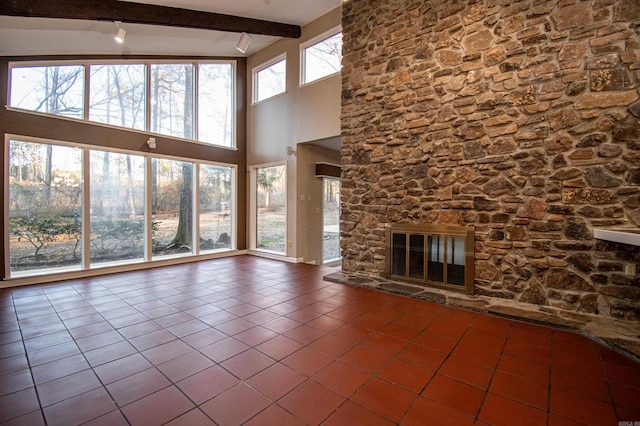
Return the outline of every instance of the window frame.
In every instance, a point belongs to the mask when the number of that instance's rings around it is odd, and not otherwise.
[[[287,93],[287,64],[288,64],[286,52],[260,64],[252,69],[252,106],[283,95]],[[263,71],[283,61],[285,62],[284,89],[283,91],[262,99],[258,99],[259,91],[258,74]]]
[[[41,60],[29,61],[12,60],[8,62],[7,95],[7,104],[6,109],[12,111],[86,123],[93,125],[134,132],[161,138],[166,138],[194,143],[224,149],[238,150],[237,116],[238,96],[238,60],[232,59],[192,59],[187,57],[183,59],[138,59],[134,58],[130,60],[117,59],[113,60],[99,59],[84,59]],[[145,129],[138,129],[90,120],[89,111],[91,94],[90,89],[91,65],[145,65]],[[17,68],[56,66],[68,66],[75,65],[84,67],[83,77],[84,81],[83,92],[83,114],[82,118],[71,117],[26,109],[21,107],[11,106],[12,84],[12,69]],[[185,138],[151,131],[151,66],[159,64],[190,64],[194,66],[193,90],[193,130],[194,138]],[[199,68],[200,64],[231,64],[231,101],[230,109],[232,113],[230,146],[213,143],[199,140],[199,112],[198,108],[199,100]]]
[[[342,184],[342,180],[340,177],[336,177],[322,176],[321,178],[323,187],[322,200],[322,211],[323,233],[323,248],[322,265],[326,265],[331,266],[337,264],[342,258],[342,253],[340,247],[340,243],[341,239],[339,231],[338,234],[338,257],[334,258],[324,259],[324,229],[326,217],[326,209],[327,205],[326,194],[324,190],[325,186],[325,182],[329,182],[333,183],[337,182],[338,188],[337,194],[338,198],[337,206],[338,210],[337,214],[339,220],[341,211],[341,205],[340,201]]]
[[[299,84],[300,87],[306,86],[332,77],[341,73],[342,63],[340,66],[340,70],[310,81],[305,81],[306,61],[305,50],[338,34],[342,33],[342,26],[337,26],[305,42],[300,44],[300,61]]]
[[[101,60],[99,61],[85,61],[85,85],[86,83],[85,92],[86,93],[85,100],[85,115],[82,120],[93,124],[102,125],[113,128],[124,129],[147,133],[151,133],[145,130],[149,128],[149,113],[150,109],[149,102],[149,83],[148,85],[149,72],[148,61],[140,60],[120,61],[111,61]],[[120,65],[142,65],[144,68],[143,72],[145,81],[144,82],[144,95],[145,99],[144,104],[144,116],[143,129],[139,129],[131,127],[124,127],[108,123],[104,123],[99,121],[91,120],[90,116],[91,98],[91,66],[118,66]],[[11,64],[13,63],[8,63],[11,71]]]
[[[60,60],[62,61],[10,61],[8,64],[7,89],[7,108],[16,111],[21,111],[66,119],[71,120],[78,120],[85,121],[88,114],[88,92],[89,82],[87,78],[87,68],[86,61]],[[83,107],[82,118],[70,117],[71,116],[60,115],[11,106],[12,102],[12,82],[13,76],[12,69],[17,68],[57,67],[62,66],[75,66],[81,66],[83,70],[82,74],[84,79],[83,84],[82,105]]]
[[[231,64],[230,111],[232,112],[231,127],[231,146],[215,144],[197,139],[197,142],[211,146],[236,150],[238,145],[237,134],[238,136],[237,127],[238,119],[237,108],[238,102],[237,98],[238,68],[238,61],[234,60],[209,60],[205,61],[197,61],[198,66],[195,70],[194,86],[194,134],[200,136],[200,98],[199,94],[200,88],[200,65],[223,64]]]
[[[237,250],[238,180],[238,165],[212,161],[115,148],[36,137],[6,133],[3,142],[4,168],[3,173],[4,183],[3,218],[2,223],[4,234],[4,262],[3,281],[25,280],[35,283],[39,277],[61,276],[61,278],[94,275],[98,271],[120,272],[139,269],[143,267],[151,267],[219,257]],[[81,149],[83,182],[81,203],[82,235],[81,264],[76,268],[46,268],[11,272],[11,258],[9,224],[10,211],[9,194],[10,178],[10,166],[9,162],[10,144],[12,140],[24,142],[76,148]],[[90,263],[91,185],[89,159],[91,151],[97,151],[139,156],[144,158],[145,170],[145,202],[144,207],[145,229],[145,257],[131,262],[124,261],[120,262]],[[153,158],[190,162],[194,164],[193,194],[194,246],[191,254],[177,254],[158,257],[151,253],[151,230],[152,226],[151,197],[151,162]],[[232,232],[229,248],[201,251],[199,241],[199,202],[200,190],[198,178],[201,164],[229,168],[231,173],[230,222]]]
[[[238,169],[237,165],[232,165],[208,161],[203,161],[199,160],[195,162],[194,176],[196,192],[194,190],[194,245],[198,254],[208,254],[220,252],[222,250],[214,249],[207,249],[203,250],[200,246],[200,238],[203,237],[201,230],[200,215],[202,214],[201,207],[201,172],[202,166],[225,167],[230,168],[230,199],[229,203],[230,213],[230,225],[231,232],[229,249],[224,251],[231,251],[237,249],[237,210],[237,175]]]

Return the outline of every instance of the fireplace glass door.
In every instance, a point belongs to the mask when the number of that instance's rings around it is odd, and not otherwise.
[[[421,228],[419,232],[415,227],[403,226],[390,229],[388,236],[389,245],[387,264],[387,272],[391,277],[438,287],[445,287],[469,293],[473,293],[473,231],[466,228],[457,229],[449,226],[444,229],[433,229]]]

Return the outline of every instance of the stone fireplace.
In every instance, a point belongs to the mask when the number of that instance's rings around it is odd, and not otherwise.
[[[390,225],[474,227],[474,294],[635,321],[640,320],[640,282],[635,265],[640,262],[640,247],[596,238],[593,229],[622,228],[638,230],[640,223],[640,4],[635,0],[505,0],[417,1],[413,0],[353,1],[343,4],[342,181],[341,235],[344,273],[378,277],[394,273],[387,257],[387,232]],[[405,259],[401,276],[425,273]],[[420,238],[398,237],[398,244],[421,245]]]

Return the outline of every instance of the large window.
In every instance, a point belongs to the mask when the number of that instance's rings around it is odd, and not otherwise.
[[[279,166],[263,167],[257,168],[255,172],[256,186],[256,235],[255,248],[278,253],[286,254],[286,165],[277,165]]]
[[[320,37],[321,41],[313,40],[307,44],[302,46],[301,57],[301,84],[306,84],[330,75],[336,74],[341,71],[342,49],[342,33],[340,32],[327,37]]]
[[[103,151],[91,150],[89,158],[90,193],[90,251],[92,264],[102,264],[127,260],[144,260],[145,238],[145,205],[144,201],[145,191],[144,183],[145,171],[144,157],[140,156]]]
[[[194,107],[193,84],[193,64],[151,64],[151,132],[189,139],[193,138],[193,111]]]
[[[235,146],[234,127],[235,123],[234,62],[205,62],[161,63],[135,61],[118,64],[85,62],[74,64],[35,64],[15,62],[11,64],[10,107],[87,120],[117,126],[141,130],[174,137],[195,140],[227,147]]]
[[[198,140],[228,147],[233,146],[234,133],[233,128],[234,122],[233,83],[233,66],[228,63],[200,64],[198,81],[199,87],[198,108]]]
[[[282,56],[275,59],[255,69],[253,74],[254,82],[254,102],[259,102],[270,98],[285,92],[286,88],[286,57]]]
[[[176,254],[193,253],[193,245],[193,163],[166,159],[152,159],[152,200],[153,240],[153,257]]]
[[[6,170],[5,189],[8,197],[5,227],[9,230],[7,259],[8,277],[49,273],[53,271],[101,267],[109,265],[148,261],[174,256],[185,256],[234,249],[235,168],[230,166],[109,151],[81,146],[38,142],[14,138],[8,141],[8,166]]]
[[[200,226],[200,251],[206,251],[230,247],[233,224],[233,219],[231,207],[233,202],[232,193],[232,170],[228,167],[222,167],[210,165],[201,165],[199,178],[200,196],[199,222]]]
[[[81,264],[83,178],[82,167],[82,150],[76,148],[48,145],[18,141],[11,141],[9,149],[9,248],[11,269],[21,271],[40,269],[79,268]]]
[[[10,106],[45,113],[77,118],[84,118],[84,65],[53,65],[51,66],[36,66],[13,68],[11,74],[11,81]]]
[[[145,66],[141,64],[122,64],[118,65],[90,65],[90,86],[89,119],[97,122],[141,130],[145,130],[145,107],[146,103],[145,76]]]

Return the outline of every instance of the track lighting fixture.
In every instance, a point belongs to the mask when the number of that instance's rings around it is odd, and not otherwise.
[[[238,51],[245,54],[249,46],[251,39],[251,37],[247,34],[243,32],[240,37],[240,38],[236,47]]]
[[[120,22],[116,21],[115,23],[117,30],[116,34],[114,37],[115,41],[121,44],[124,43],[125,35],[126,37],[126,32],[124,28],[120,27]]]

